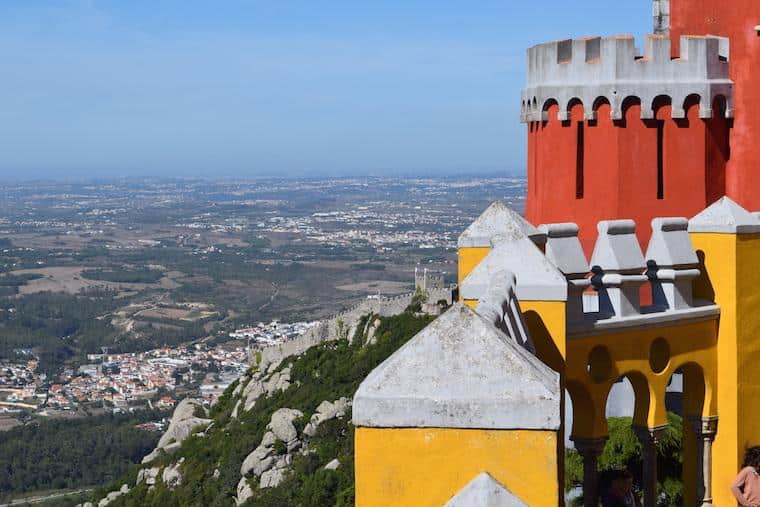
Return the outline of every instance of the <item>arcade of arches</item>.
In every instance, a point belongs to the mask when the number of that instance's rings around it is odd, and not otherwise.
[[[636,402],[633,417],[634,429],[641,443],[644,468],[642,475],[645,505],[656,505],[657,468],[655,446],[658,437],[667,425],[666,390],[670,379],[675,372],[683,372],[684,490],[687,494],[686,505],[693,505],[697,498],[708,502],[712,499],[710,473],[712,465],[711,448],[717,425],[717,413],[713,391],[716,370],[717,318],[712,318],[701,322],[681,323],[646,329],[624,330],[603,335],[571,336],[568,342],[565,376],[573,407],[573,424],[571,437],[584,460],[584,497],[587,505],[596,505],[596,462],[603,449],[607,433],[605,410],[610,389],[619,378],[626,377],[634,389]]]

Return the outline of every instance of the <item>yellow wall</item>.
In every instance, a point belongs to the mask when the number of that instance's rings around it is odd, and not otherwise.
[[[718,369],[717,406],[719,418],[717,435],[713,448],[713,488],[716,505],[736,505],[728,489],[741,464],[745,447],[760,444],[760,376],[758,366],[760,362],[760,234],[744,235],[708,233],[693,233],[691,238],[698,255],[703,258],[708,276],[703,276],[695,286],[696,293],[704,298],[713,296],[721,308],[720,326],[718,344]]]
[[[566,385],[573,401],[574,423],[573,436],[584,438],[599,438],[607,435],[607,423],[605,415],[608,394],[615,380],[625,375],[633,385],[636,401],[633,424],[653,428],[667,424],[667,413],[665,402],[667,385],[672,375],[680,368],[684,374],[684,425],[683,457],[684,505],[693,505],[696,500],[697,443],[690,426],[688,416],[716,415],[717,351],[718,319],[701,322],[649,327],[590,336],[573,336],[569,340],[566,376]],[[608,351],[611,367],[605,378],[592,378],[587,368],[591,351],[602,346]],[[653,341],[664,338],[668,345],[670,359],[662,371],[655,373],[650,362],[650,352]]]
[[[470,248],[460,248],[458,251],[458,285],[461,287],[463,279],[491,252],[491,247],[474,247]]]
[[[430,506],[440,507],[478,475],[486,471],[524,501],[533,507],[549,506],[555,507],[560,503],[559,492],[563,489],[558,481],[557,434],[551,431],[412,428],[405,429],[363,428],[356,428],[355,447],[356,500],[358,507],[421,507]]]
[[[705,377],[706,391],[699,415],[715,415],[715,397],[711,394],[717,381],[716,362],[717,319],[706,321],[693,323],[620,330],[601,335],[573,336],[568,341],[566,377],[574,408],[574,436],[586,438],[599,438],[607,435],[605,412],[607,397],[614,382],[622,376],[628,376],[636,393],[637,404],[634,423],[641,426],[656,427],[667,424],[665,393],[670,378],[675,371],[685,365],[695,364],[700,366]],[[605,379],[592,379],[587,369],[591,351],[600,346],[607,350],[611,363],[611,367]],[[660,373],[653,373],[649,359],[652,342],[661,337],[667,341],[670,351],[670,361]]]
[[[566,354],[566,303],[562,301],[524,301],[519,302],[520,309],[525,319],[526,325],[536,347],[536,355],[546,364],[557,372],[562,373]],[[464,304],[473,309],[478,306],[479,300],[463,300]]]
[[[555,371],[561,372],[564,368],[564,359],[566,355],[566,303],[562,301],[524,301],[520,300],[520,308],[525,318],[526,324],[537,349],[537,356]]]

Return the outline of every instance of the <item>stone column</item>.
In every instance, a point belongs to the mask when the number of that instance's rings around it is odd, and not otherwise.
[[[657,35],[668,35],[670,32],[670,0],[653,0],[653,33]]]
[[[657,503],[657,454],[656,445],[659,439],[667,428],[666,426],[653,428],[634,426],[633,429],[641,445],[642,450],[643,468],[642,478],[643,500],[643,507],[656,507]]]
[[[578,438],[572,438],[576,449],[582,457],[583,461],[584,474],[583,481],[583,489],[584,507],[597,507],[599,502],[598,479],[597,465],[599,456],[602,454],[607,439],[607,437],[594,439]]]
[[[697,494],[697,505],[704,507],[713,507],[712,490],[712,444],[716,436],[718,419],[717,416],[701,417],[697,416],[693,416],[688,418],[697,439],[697,487],[699,488]]]

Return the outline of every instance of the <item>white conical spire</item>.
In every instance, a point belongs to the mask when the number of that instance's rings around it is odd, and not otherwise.
[[[527,503],[523,501],[510,491],[503,485],[486,472],[480,474],[448,502],[443,507],[528,507]]]
[[[518,299],[526,301],[567,301],[567,283],[565,277],[560,272],[528,238],[522,237],[498,243],[493,249],[472,271],[463,281],[460,290],[465,300],[479,300],[486,291],[495,275],[505,269],[515,274],[517,281],[516,292]]]
[[[556,430],[560,423],[560,398],[559,375],[470,308],[458,303],[416,335],[367,376],[356,392],[353,403],[354,426],[388,428],[530,429],[537,430]]]
[[[495,238],[504,237],[509,238],[517,235],[527,237],[537,244],[542,245],[546,240],[546,235],[513,210],[502,201],[496,201],[487,208],[459,237],[458,244],[459,248],[474,247],[490,247]]]
[[[698,259],[688,234],[688,222],[685,218],[677,217],[669,218],[656,218],[652,220],[652,236],[649,243],[646,254],[647,261],[653,261],[659,266],[690,266],[698,264]]]
[[[755,233],[760,232],[760,221],[753,215],[734,201],[725,195],[720,199],[698,214],[689,221],[688,232],[723,233],[733,234],[740,233]]]

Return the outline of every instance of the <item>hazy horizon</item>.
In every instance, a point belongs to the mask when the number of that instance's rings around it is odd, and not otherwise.
[[[107,184],[117,182],[131,181],[140,182],[153,180],[157,181],[178,182],[208,181],[213,182],[242,181],[253,182],[257,181],[326,180],[396,179],[401,180],[430,179],[453,180],[510,178],[526,179],[527,175],[520,171],[511,172],[503,170],[496,171],[460,172],[454,171],[444,174],[435,174],[431,172],[418,171],[396,174],[392,172],[380,174],[360,173],[352,173],[348,172],[337,175],[324,174],[320,175],[299,175],[295,174],[275,175],[201,175],[197,176],[187,175],[155,174],[151,175],[135,174],[124,175],[112,174],[73,176],[60,175],[46,176],[16,176],[0,174],[0,184],[60,183],[65,184]]]
[[[330,2],[230,0],[220,4],[211,2],[82,0],[28,2],[11,0],[0,4],[0,52],[5,66],[0,91],[5,99],[0,109],[0,180],[110,178],[150,176],[228,178],[382,176],[415,177],[457,174],[520,174],[524,171],[525,133],[518,119],[520,90],[524,82],[525,51],[530,45],[557,38],[647,32],[651,23],[651,1],[622,2],[613,9],[600,0],[573,2],[538,0],[531,4],[486,0],[475,6],[459,0],[447,3],[391,1],[369,5],[339,0]]]

